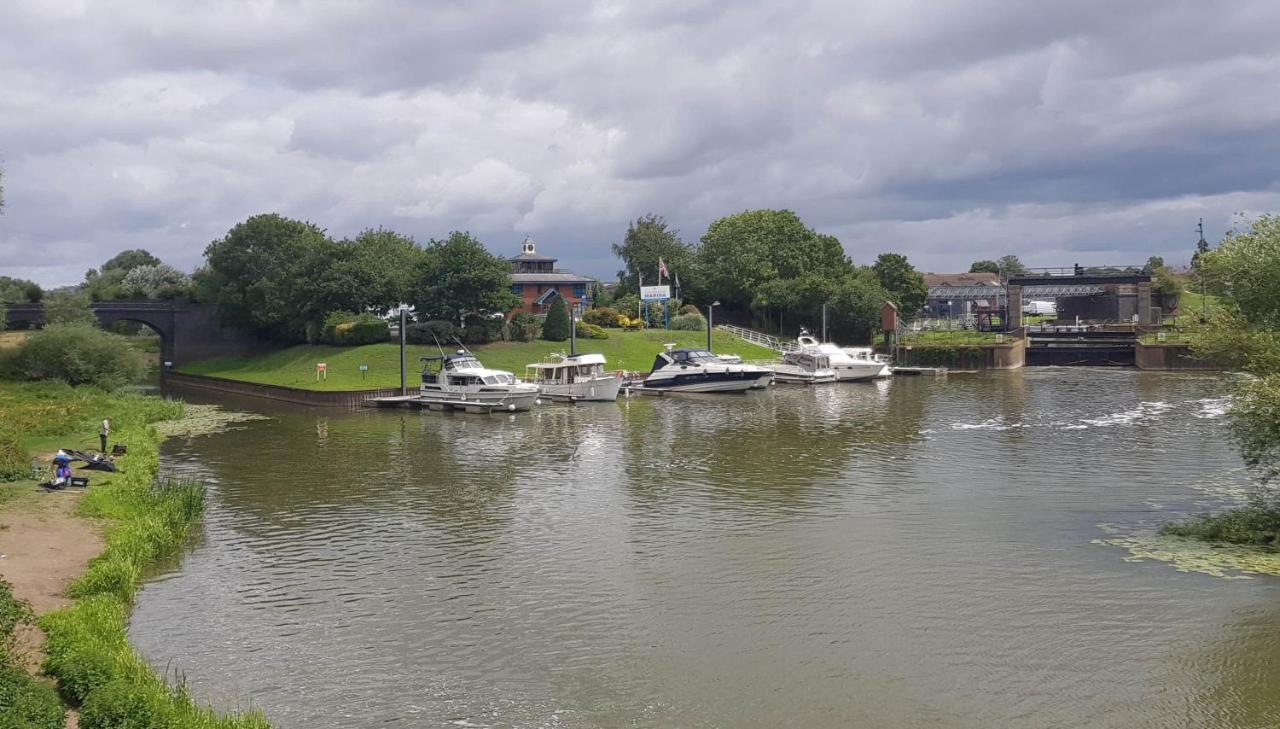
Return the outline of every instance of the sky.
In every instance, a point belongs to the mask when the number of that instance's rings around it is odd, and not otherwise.
[[[900,251],[925,272],[965,271],[972,260],[1014,253],[1027,265],[1134,264],[1156,255],[1179,264],[1193,251],[1201,217],[1210,242],[1251,216],[1280,209],[1280,1],[1074,0],[858,0],[573,2],[219,1],[116,2],[0,0],[0,159],[6,206],[0,216],[0,274],[68,285],[121,249],[142,247],[186,271],[200,265],[205,246],[251,214],[273,212],[314,222],[338,238],[380,225],[425,241],[468,229],[496,253],[514,256],[526,234],[565,268],[609,279],[619,267],[610,250],[634,217],[661,214],[691,243],[718,217],[753,208],[788,208],[818,231],[837,236],[855,263],[870,263],[879,252]]]

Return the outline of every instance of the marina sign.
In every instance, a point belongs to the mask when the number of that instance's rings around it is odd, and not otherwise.
[[[671,293],[670,286],[665,285],[659,286],[642,286],[640,291],[642,301],[665,300],[671,298]]]

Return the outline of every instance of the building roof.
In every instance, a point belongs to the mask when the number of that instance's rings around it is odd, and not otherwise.
[[[924,274],[923,278],[927,287],[944,286],[1000,286],[999,274],[986,272],[977,272],[975,273],[946,273],[942,274],[930,273]]]
[[[595,279],[571,273],[561,272],[554,272],[550,273],[515,273],[509,274],[511,282],[515,284],[560,283],[593,283]]]
[[[541,255],[534,253],[522,253],[507,259],[513,261],[551,262],[555,262],[557,259]]]

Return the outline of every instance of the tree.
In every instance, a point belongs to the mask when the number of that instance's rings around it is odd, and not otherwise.
[[[619,284],[619,294],[634,292],[638,293],[638,283],[641,277],[656,285],[660,258],[673,274],[682,276],[681,286],[696,286],[697,273],[694,269],[694,252],[691,246],[681,240],[677,231],[670,228],[664,218],[651,213],[629,222],[622,244],[612,244],[612,252],[624,262],[624,269],[618,272]]]
[[[765,282],[800,277],[810,273],[823,273],[834,278],[853,269],[839,241],[832,236],[820,234],[804,225],[794,212],[787,210],[752,210],[721,218],[711,224],[698,251],[699,268],[704,280],[705,298],[719,300],[728,308],[745,309],[753,305],[757,291]]]
[[[928,290],[923,277],[909,262],[905,255],[894,253],[881,253],[872,268],[881,286],[897,305],[904,318],[911,319],[924,306],[928,296]]]
[[[207,264],[199,273],[197,280],[200,298],[216,305],[219,317],[223,323],[239,330],[282,341],[303,341],[307,333],[307,317],[313,315],[308,305],[311,282],[306,274],[308,265],[314,265],[318,250],[333,244],[320,228],[310,223],[291,219],[273,213],[253,216],[233,227],[226,236],[209,244],[205,252]]]
[[[591,304],[592,308],[607,308],[612,307],[614,300],[614,296],[600,281],[595,281],[590,285]]]
[[[481,243],[468,233],[454,231],[444,241],[431,240],[416,271],[412,297],[419,320],[440,319],[462,323],[469,314],[484,316],[509,312],[520,303],[520,299],[511,289],[509,262],[488,252]]]
[[[1144,267],[1143,272],[1153,276],[1160,269],[1166,267],[1162,257],[1152,255],[1154,256],[1149,257]]]
[[[0,302],[15,303],[37,303],[43,298],[43,291],[39,285],[29,280],[13,278],[6,276],[0,276]]]
[[[1266,215],[1255,220],[1250,230],[1244,233],[1229,232],[1219,246],[1200,255],[1198,262],[1198,273],[1212,283],[1214,289],[1229,293],[1248,326],[1275,330],[1280,328],[1280,275],[1280,216]]]
[[[51,292],[44,300],[44,321],[46,325],[55,324],[72,324],[97,325],[97,319],[90,306],[90,299],[85,293],[68,290]]]
[[[552,301],[542,328],[542,338],[549,341],[566,341],[570,336],[570,328],[571,324],[568,310],[563,297],[557,296]]]
[[[162,263],[159,259],[144,249],[131,249],[120,252],[102,265],[101,270],[103,272],[114,270],[120,270],[126,272],[141,266],[153,266]]]
[[[970,265],[969,273],[988,273],[997,274],[1001,273],[1001,264],[993,260],[979,260]]]
[[[1028,271],[1016,255],[1008,254],[1001,257],[998,261],[999,267],[1004,278],[1026,275]]]
[[[184,294],[190,288],[190,277],[169,265],[161,263],[159,264],[138,266],[128,271],[121,281],[120,285],[124,292],[135,298],[166,298],[171,299]]]

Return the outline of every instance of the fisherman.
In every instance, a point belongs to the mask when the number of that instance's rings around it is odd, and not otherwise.
[[[72,476],[71,461],[71,457],[63,451],[59,450],[52,459],[53,473],[53,477],[50,484],[53,488],[63,488],[70,485],[70,480]]]
[[[111,424],[111,418],[104,418],[102,421],[99,435],[100,439],[101,451],[104,455],[107,451],[108,439],[110,434]]]

